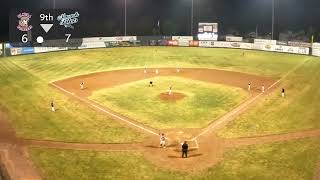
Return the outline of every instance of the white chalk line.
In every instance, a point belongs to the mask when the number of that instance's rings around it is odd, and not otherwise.
[[[209,131],[215,128],[222,123],[223,123],[230,117],[247,107],[251,104],[261,96],[266,93],[264,93],[262,92],[255,97],[241,105],[237,108],[232,111],[224,116],[220,118],[220,122],[219,120],[211,126],[210,126],[203,131],[195,137],[192,139],[195,140]],[[292,73],[298,69],[305,64],[308,60],[306,60],[300,64],[296,66],[291,70],[288,72],[278,80],[267,88],[267,90],[269,90],[278,84]]]
[[[51,83],[53,86],[66,93],[69,94],[77,99],[89,104],[91,106],[105,113],[109,114],[109,115],[122,121],[134,126],[147,132],[154,135],[159,136],[159,134],[154,132],[149,129],[143,127],[134,123],[123,118],[113,113],[108,111],[105,109],[100,107],[85,99],[72,93],[57,85],[53,83]]]

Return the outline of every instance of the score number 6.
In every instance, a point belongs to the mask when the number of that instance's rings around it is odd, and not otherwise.
[[[21,37],[21,41],[24,43],[27,43],[28,41],[28,35],[27,34],[23,34],[22,39]]]

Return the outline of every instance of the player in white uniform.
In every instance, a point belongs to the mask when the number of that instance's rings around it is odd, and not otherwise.
[[[160,147],[162,148],[166,148],[166,139],[167,139],[164,134],[163,132],[160,137]]]
[[[265,87],[266,86],[262,85],[262,93],[266,92],[265,91]]]
[[[80,89],[83,90],[84,88],[84,82],[81,82],[80,85]]]
[[[248,86],[248,91],[252,90],[251,89],[251,83],[249,81]]]
[[[172,86],[170,86],[169,91],[169,93],[167,94],[172,95]]]
[[[51,101],[51,111],[54,112],[55,112],[55,107],[53,101]]]

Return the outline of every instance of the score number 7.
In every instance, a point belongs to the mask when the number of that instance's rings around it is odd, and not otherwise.
[[[71,34],[65,34],[66,38],[66,43],[68,43],[71,36]]]

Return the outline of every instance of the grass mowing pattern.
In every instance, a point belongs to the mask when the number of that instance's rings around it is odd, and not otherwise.
[[[152,127],[161,129],[176,128],[197,128],[206,127],[208,124],[229,111],[249,97],[247,92],[240,88],[202,82],[189,79],[174,77],[158,77],[150,79],[133,82],[115,87],[94,92],[90,99],[91,99],[100,103],[111,109]],[[168,93],[169,87],[173,85],[173,92],[178,92],[187,96],[185,98],[176,102],[167,102],[160,99],[159,96],[162,93]],[[153,81],[155,85],[154,87],[148,87],[149,81]]]
[[[307,62],[300,68],[293,73],[282,82],[281,87],[285,87],[287,94],[286,98],[281,98],[280,89],[273,92],[271,96],[264,101],[262,101],[256,106],[239,117],[231,124],[230,124],[219,132],[219,135],[227,138],[245,136],[252,136],[265,134],[293,132],[305,129],[320,129],[320,123],[319,119],[320,115],[320,102],[319,104],[320,96],[320,70],[320,62],[318,58]]]
[[[141,140],[142,136],[138,133],[115,122],[104,115],[98,113],[94,110],[88,109],[87,105],[83,105],[76,101],[71,100],[59,92],[48,86],[47,82],[44,81],[27,72],[14,64],[10,61],[0,61],[0,92],[0,106],[3,111],[7,112],[12,123],[15,127],[18,136],[25,138],[41,139],[74,142],[102,143],[113,142],[128,142]],[[53,99],[58,110],[54,113],[50,111],[50,103]]]
[[[62,52],[58,52],[12,57],[8,58],[29,71],[38,76],[49,81],[59,80],[68,77],[95,72],[99,72],[113,69],[155,67],[197,67],[223,69],[273,77],[279,77],[287,72],[302,61],[311,57],[256,51],[248,51],[232,49],[195,48],[166,47],[139,47],[135,48],[122,48],[100,49]],[[245,56],[242,56],[242,52],[245,52]]]
[[[165,170],[156,167],[144,159],[142,155],[138,153],[120,152],[85,152],[81,151],[42,149],[35,148],[31,149],[31,156],[37,166],[40,167],[47,180],[70,180],[75,178],[80,179],[133,179],[171,179],[201,179],[230,180],[236,179],[238,180],[257,179],[261,180],[278,179],[294,180],[299,179],[313,179],[317,163],[320,158],[320,139],[306,139],[291,142],[252,146],[231,150],[226,153],[223,161],[215,166],[203,171],[192,173],[183,173]]]

